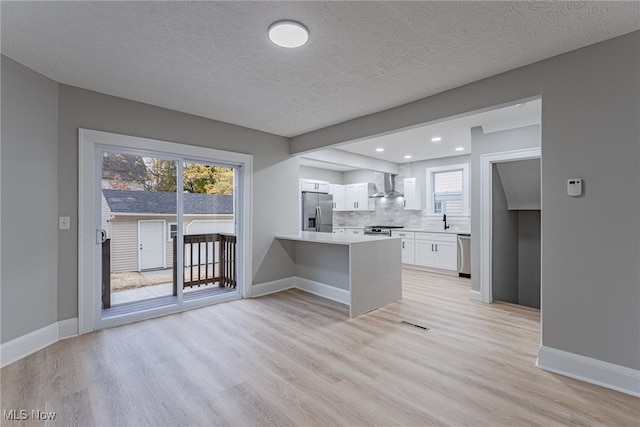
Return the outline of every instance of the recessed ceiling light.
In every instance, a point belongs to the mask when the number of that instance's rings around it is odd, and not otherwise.
[[[433,142],[439,142],[443,139],[440,137],[434,137],[430,140]]]
[[[291,20],[281,20],[270,25],[268,29],[268,37],[276,45],[287,48],[296,48],[305,45],[309,38],[309,32],[307,28],[299,22]]]
[[[464,147],[457,147],[456,146],[455,151],[463,151],[464,149]]]
[[[383,152],[384,150],[384,148],[376,148],[376,151],[379,152]]]
[[[404,158],[406,159],[410,159],[413,157],[410,155],[405,155]]]

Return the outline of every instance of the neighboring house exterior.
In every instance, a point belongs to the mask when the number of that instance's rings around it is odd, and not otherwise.
[[[104,152],[102,156],[102,171],[101,188],[106,189],[129,190],[144,190],[144,184],[147,177],[147,169],[141,156],[136,155],[108,152]]]
[[[111,241],[111,272],[139,271],[172,267],[173,261],[173,246],[172,237],[177,234],[176,193],[102,189],[102,225]],[[235,234],[234,203],[234,195],[217,195],[184,193],[183,234],[217,233],[221,232]]]

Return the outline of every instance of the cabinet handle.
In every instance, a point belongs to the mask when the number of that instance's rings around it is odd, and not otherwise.
[[[435,248],[436,253],[438,250],[438,246],[436,243]]]
[[[403,207],[406,207],[406,200],[404,200],[403,203]]]
[[[431,249],[433,253],[434,249],[434,244],[432,244],[431,247],[433,249]]]
[[[405,242],[402,242],[402,247],[404,250],[405,246]]]

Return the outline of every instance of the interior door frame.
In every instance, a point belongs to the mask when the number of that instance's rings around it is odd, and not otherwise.
[[[78,160],[78,312],[79,334],[89,333],[100,327],[114,326],[119,323],[106,324],[100,320],[100,296],[97,290],[96,283],[100,284],[99,269],[95,268],[94,257],[98,250],[95,221],[100,208],[96,179],[96,157],[101,147],[126,151],[137,150],[166,156],[200,160],[217,164],[225,164],[236,168],[237,181],[235,185],[236,201],[237,271],[238,293],[233,293],[230,299],[241,297],[247,298],[251,296],[252,278],[252,257],[251,252],[252,242],[252,182],[253,160],[252,155],[190,145],[80,128],[78,132],[79,155]],[[205,300],[162,309],[153,315],[162,315],[186,310],[215,303]],[[137,321],[151,316],[142,312],[139,317],[133,316],[127,321]],[[178,201],[181,202],[181,194],[177,193]]]
[[[482,302],[487,303],[493,302],[492,293],[492,234],[493,229],[492,222],[492,214],[493,198],[492,191],[493,187],[492,168],[494,164],[512,161],[534,159],[541,159],[541,147],[534,148],[501,152],[482,155],[480,160],[481,168],[481,195],[480,200],[481,204],[480,217],[481,230],[480,237],[480,298]],[[472,299],[476,299],[472,289],[470,296]]]

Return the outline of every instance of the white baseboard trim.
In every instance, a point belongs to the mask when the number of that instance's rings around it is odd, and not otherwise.
[[[636,370],[557,349],[544,346],[541,345],[536,363],[536,366],[542,369],[586,382],[598,385],[635,396],[640,397],[640,370]]]
[[[72,318],[64,320],[57,322],[58,328],[58,339],[60,340],[73,337],[78,336],[79,327],[78,322],[78,318]]]
[[[350,304],[350,292],[346,290],[338,288],[318,282],[303,278],[297,277],[296,276],[295,281],[296,288],[309,293],[328,299],[348,305]]]
[[[0,346],[0,365],[4,367],[23,358],[58,341],[58,326],[57,322],[40,329],[26,334],[5,343]]]
[[[73,318],[54,323],[32,332],[26,334],[0,345],[0,366],[4,367],[19,360],[60,340],[72,337],[78,335],[78,318]]]
[[[293,288],[295,288],[295,276],[277,280],[258,284],[252,286],[252,290],[251,295],[252,298],[263,296]]]
[[[478,290],[472,290],[474,289],[470,290],[469,295],[470,299],[475,301],[482,302],[482,296],[480,291]]]

